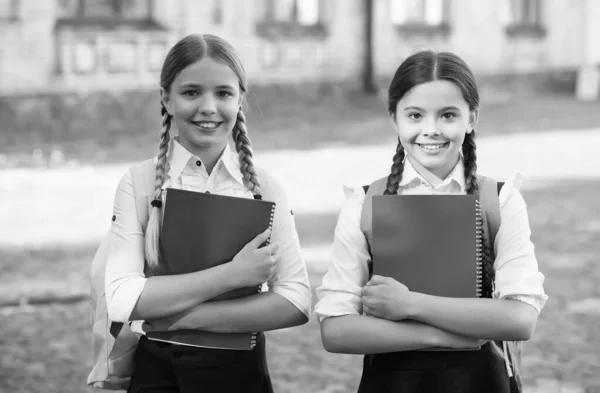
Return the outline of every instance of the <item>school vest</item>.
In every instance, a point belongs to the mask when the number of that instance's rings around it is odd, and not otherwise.
[[[494,244],[496,235],[500,227],[501,221],[499,202],[499,194],[504,182],[500,182],[485,176],[477,175],[480,184],[478,193],[483,209],[482,219],[483,223],[483,228],[487,236],[485,238],[487,248],[491,254],[492,260],[495,260]],[[364,186],[366,194],[361,213],[360,224],[360,228],[367,240],[368,250],[371,257],[369,261],[369,276],[372,276],[373,266],[373,262],[371,246],[373,242],[372,217],[372,199],[373,195],[383,195],[387,184],[387,176],[375,181],[369,186]],[[507,342],[509,353],[509,358],[514,371],[520,366],[522,354],[522,343],[518,342]],[[519,373],[515,373],[511,377],[511,392],[520,392],[522,384]]]
[[[92,361],[93,367],[87,379],[87,384],[98,389],[117,390],[127,390],[133,370],[134,356],[138,341],[138,337],[132,332],[128,324],[114,322],[109,320],[107,310],[105,294],[105,269],[111,238],[110,232],[102,241],[94,256],[91,266],[90,276],[91,294],[90,298],[92,318]],[[155,188],[155,162],[152,158],[132,166],[130,170],[133,181],[134,195],[138,220],[144,232],[147,226],[150,208],[150,204]]]

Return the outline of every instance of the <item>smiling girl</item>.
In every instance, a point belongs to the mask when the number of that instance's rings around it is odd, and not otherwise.
[[[543,287],[543,275],[539,272],[533,248],[525,203],[514,181],[507,181],[499,195],[501,224],[491,251],[495,258],[485,258],[483,298],[445,298],[416,293],[390,277],[370,276],[371,255],[368,235],[361,224],[361,215],[366,196],[363,187],[346,187],[346,201],[341,210],[335,232],[331,264],[317,293],[319,300],[314,311],[320,321],[323,345],[330,352],[366,355],[359,392],[480,393],[508,393],[511,388],[511,376],[518,371],[515,364],[509,365],[507,357],[493,341],[525,341],[531,337],[540,311],[547,299]],[[479,97],[474,77],[468,66],[454,54],[427,51],[412,55],[401,64],[394,76],[389,89],[388,109],[399,139],[390,175],[369,186],[380,194],[479,194],[480,179],[477,175],[475,129],[479,113]],[[422,351],[432,347],[446,347],[454,351]],[[436,238],[430,242],[435,247]]]
[[[247,92],[245,72],[235,50],[221,38],[211,35],[191,35],[182,39],[168,53],[160,75],[162,124],[158,155],[149,169],[155,172],[155,184],[148,224],[145,231],[138,220],[131,173],[127,172],[121,180],[116,193],[111,231],[111,247],[106,264],[105,289],[109,320],[117,322],[148,321],[148,329],[198,329],[214,332],[261,332],[303,324],[308,320],[311,296],[306,268],[302,256],[293,218],[283,189],[270,175],[255,169],[244,113],[242,108]],[[260,198],[276,202],[270,246],[260,247],[270,235],[267,231],[248,243],[229,263],[190,274],[166,275],[159,247],[164,191],[167,187],[248,198]],[[272,392],[266,364],[264,335],[259,334],[257,346],[251,351],[207,349],[150,341],[138,330],[141,335],[136,351],[129,392]],[[269,291],[241,299],[205,302],[210,299],[236,288],[259,285],[268,282]],[[228,145],[232,135],[237,155]],[[178,132],[171,137],[172,127]]]

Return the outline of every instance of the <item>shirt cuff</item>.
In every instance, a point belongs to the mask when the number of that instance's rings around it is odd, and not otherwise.
[[[335,293],[337,294],[330,294],[320,300],[315,307],[314,313],[317,317],[318,322],[321,323],[326,318],[347,315],[360,315],[362,312],[362,306],[355,295],[349,294]]]
[[[523,303],[527,304],[531,306],[535,309],[538,314],[540,313],[542,308],[543,308],[543,303],[545,303],[545,299],[543,302],[537,297],[529,296],[518,295],[515,295],[511,296],[507,296],[503,299],[519,301]]]
[[[496,272],[494,297],[500,299],[511,299],[521,301],[530,305],[536,309],[539,313],[543,308],[548,297],[545,293],[543,287],[544,277],[542,273],[538,271],[527,273],[521,270],[501,269]]]
[[[128,323],[132,312],[144,288],[147,278],[136,275],[124,278],[122,284],[115,283],[111,286],[117,287],[111,291],[109,287],[106,292],[106,297],[108,317],[111,321],[118,322]]]
[[[286,299],[291,303],[299,310],[308,318],[310,319],[311,315],[311,298],[310,289],[306,287],[306,291],[308,294],[303,293],[295,288],[291,288],[287,286],[276,285],[270,288],[271,291],[278,294]]]

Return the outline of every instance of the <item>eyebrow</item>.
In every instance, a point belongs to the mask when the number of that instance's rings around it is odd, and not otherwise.
[[[449,110],[453,110],[457,111],[459,110],[457,107],[453,106],[448,106],[441,108],[439,112],[447,111]],[[416,106],[412,106],[404,108],[405,111],[412,110],[425,111],[424,109]]]
[[[185,83],[181,85],[180,84],[180,88],[201,88],[205,86],[195,83]],[[234,86],[227,84],[223,85],[220,85],[215,87],[215,89],[234,89]]]

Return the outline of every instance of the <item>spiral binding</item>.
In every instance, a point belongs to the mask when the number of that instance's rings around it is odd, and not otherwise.
[[[482,206],[480,201],[476,200],[475,206],[476,222],[476,293],[477,297],[482,297],[483,273],[483,225]]]
[[[269,229],[272,230],[273,223],[275,212],[275,204],[272,205],[272,206],[269,225]],[[257,336],[258,332],[253,332],[251,338],[250,347],[253,348],[256,346],[257,342]],[[271,235],[270,235],[266,242],[266,245],[269,245],[271,241]],[[258,285],[258,293],[262,293],[262,285]]]

